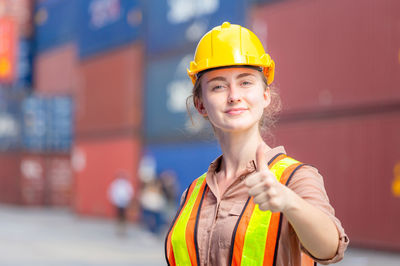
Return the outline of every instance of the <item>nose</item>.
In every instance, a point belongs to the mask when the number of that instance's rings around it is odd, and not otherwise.
[[[241,97],[239,89],[234,85],[232,85],[229,87],[228,102],[228,103],[232,103],[239,102],[241,101]]]

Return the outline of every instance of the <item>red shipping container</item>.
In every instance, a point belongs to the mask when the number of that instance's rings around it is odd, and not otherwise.
[[[72,158],[73,165],[76,172],[75,174],[74,205],[77,212],[81,214],[109,217],[114,216],[114,209],[108,198],[108,187],[119,171],[124,171],[128,173],[134,189],[134,198],[138,195],[139,184],[137,175],[138,165],[141,154],[141,143],[139,139],[125,137],[116,139],[109,139],[77,141]],[[130,219],[137,219],[136,214]]]
[[[89,59],[81,63],[80,72],[82,77],[82,81],[80,90],[82,94],[82,99],[78,100],[77,113],[77,136],[95,133],[112,132],[118,132],[129,133],[140,128],[142,117],[142,104],[143,70],[144,66],[143,55],[143,47],[139,42]]]
[[[61,155],[54,155],[46,156],[46,181],[48,185],[46,193],[48,200],[52,206],[70,206],[72,200],[73,174],[71,165],[70,154],[64,154],[66,155],[59,154]]]
[[[34,86],[36,91],[52,94],[67,94],[76,95],[79,81],[78,70],[79,63],[76,44],[70,43],[39,54],[35,59],[34,66],[35,69],[34,74]]]
[[[46,165],[45,158],[39,154],[23,154],[21,158],[20,165],[20,175],[21,181],[20,185],[22,200],[22,204],[27,205],[48,205],[49,203],[47,198],[45,198],[46,182],[46,175],[45,177]]]
[[[275,144],[284,145],[289,155],[305,163],[315,165],[323,176],[328,194],[337,214],[350,238],[352,245],[376,248],[384,248],[400,251],[400,232],[398,228],[400,221],[400,195],[394,193],[393,186],[400,178],[394,174],[395,165],[400,163],[400,116],[397,112],[392,114],[320,120],[281,124],[275,132],[276,139]]]
[[[285,112],[295,113],[349,106],[354,108],[361,105],[390,105],[395,104],[398,110],[400,99],[400,61],[399,57],[400,37],[400,1],[394,0],[369,1],[359,0],[316,1],[304,0],[297,1],[283,1],[273,4],[253,7],[251,14],[250,26],[260,38],[276,63],[276,83],[280,89],[283,100]]]
[[[0,153],[0,202],[5,203],[12,203],[16,204],[21,203],[20,178],[20,161],[21,157],[20,153]]]

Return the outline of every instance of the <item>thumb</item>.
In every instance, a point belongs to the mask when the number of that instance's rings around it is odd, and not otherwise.
[[[257,172],[259,172],[263,171],[268,170],[268,166],[267,165],[265,152],[264,145],[262,144],[260,144],[257,149],[256,152],[256,160]]]

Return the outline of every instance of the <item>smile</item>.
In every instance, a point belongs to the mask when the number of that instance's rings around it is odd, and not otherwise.
[[[248,109],[246,108],[234,108],[230,109],[228,109],[228,110],[224,112],[231,115],[238,115],[243,113]]]

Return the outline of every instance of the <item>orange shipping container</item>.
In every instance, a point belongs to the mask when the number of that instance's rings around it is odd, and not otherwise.
[[[77,141],[74,151],[72,159],[75,171],[75,190],[74,188],[75,201],[74,205],[77,212],[81,214],[110,217],[114,216],[114,210],[108,198],[107,190],[109,186],[119,171],[124,171],[129,174],[133,185],[135,197],[137,196],[139,187],[137,173],[138,166],[141,150],[141,144],[140,140],[127,137],[121,138]],[[135,219],[137,214],[130,218]]]
[[[82,98],[78,100],[77,107],[77,135],[79,136],[102,133],[120,134],[121,132],[130,134],[133,131],[138,131],[141,125],[142,115],[143,67],[143,46],[137,43],[89,59],[81,62],[80,73],[82,77],[81,87],[79,88]]]

